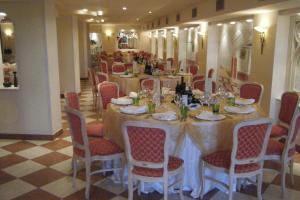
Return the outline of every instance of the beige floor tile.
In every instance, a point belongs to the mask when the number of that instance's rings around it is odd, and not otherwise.
[[[19,142],[21,140],[17,140],[5,139],[0,139],[0,147],[1,147],[12,144]]]
[[[1,171],[7,172],[6,173],[19,178],[37,171],[41,169],[45,168],[45,166],[30,160],[29,160],[22,162],[12,166],[6,168]]]
[[[72,142],[72,140],[71,136],[66,136],[68,137],[63,138],[63,140],[70,142]]]
[[[47,148],[41,147],[42,146],[37,146],[32,148],[31,148],[21,151],[17,152],[16,154],[26,158],[29,159],[33,159],[35,158],[49,153],[52,152],[52,151]]]
[[[77,189],[73,188],[72,182],[72,178],[70,177],[65,177],[41,187],[41,189],[54,195],[58,197],[63,198],[72,194],[84,188],[86,183],[78,179],[76,179],[76,185]]]
[[[264,170],[263,173],[263,182],[267,183],[271,183],[276,177],[278,174],[279,173],[275,170],[271,170],[267,169],[268,170]]]
[[[36,145],[41,145],[51,142],[50,140],[26,140],[29,142]]]
[[[295,163],[294,166],[294,175],[300,176],[300,164],[299,163]]]
[[[21,180],[17,179],[14,180],[1,185],[0,188],[0,199],[3,200],[9,200],[15,198],[31,191],[35,189],[36,187]]]
[[[127,198],[120,196],[118,196],[111,199],[112,200],[127,200]]]
[[[0,149],[0,158],[6,156],[6,155],[10,155],[12,153],[3,149]]]
[[[67,155],[71,157],[73,156],[73,146],[70,146],[63,148],[57,151],[57,152]]]
[[[54,165],[50,166],[50,168],[54,169],[68,175],[72,173],[71,163],[72,159],[68,159],[68,160],[63,161]]]
[[[103,180],[102,180],[97,183],[94,184],[94,185],[103,189],[111,192],[118,195],[125,191],[127,189],[125,188],[124,188],[122,184],[115,184],[111,179],[107,178]]]
[[[242,193],[234,192],[233,197],[233,199],[242,200],[257,200],[257,198],[255,197],[243,194]],[[228,195],[226,193],[222,192],[219,192],[213,196],[210,200],[223,200],[228,199]]]
[[[263,196],[264,199],[267,200],[299,200],[300,198],[300,192],[295,190],[286,189],[286,196],[283,198],[281,198],[281,187],[276,185],[270,185],[265,192]]]

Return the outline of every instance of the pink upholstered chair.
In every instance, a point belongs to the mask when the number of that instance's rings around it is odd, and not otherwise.
[[[122,73],[126,71],[124,64],[114,63],[112,66],[112,73]]]
[[[207,179],[223,186],[223,188],[227,188],[229,192],[229,200],[232,200],[233,194],[233,182],[238,178],[248,178],[256,176],[258,185],[257,186],[257,195],[259,200],[262,200],[261,189],[262,191],[262,183],[263,169],[264,157],[266,150],[271,130],[271,120],[267,119],[257,119],[259,120],[248,121],[242,122],[235,126],[233,133],[233,149],[226,151],[220,151],[204,156],[201,161],[201,178],[202,182],[201,193],[201,199],[203,199],[205,187],[205,179]],[[212,177],[205,176],[205,168],[216,171],[223,172],[228,174],[229,184],[224,183]]]
[[[198,72],[198,65],[190,65],[188,70],[193,76],[197,74]]]
[[[163,182],[164,194],[164,200],[168,200],[168,189],[169,185],[168,180],[169,177],[177,177],[177,181],[171,185],[180,184],[180,199],[183,200],[182,188],[183,172],[183,160],[174,156],[170,156],[168,150],[169,146],[170,134],[169,130],[164,126],[151,123],[130,121],[123,124],[123,134],[126,150],[126,155],[128,163],[128,200],[133,200],[133,183],[135,179],[141,182]]]
[[[103,82],[105,81],[109,81],[109,78],[107,74],[106,73],[98,72],[97,72],[95,76],[97,77],[95,77],[96,83],[96,85],[98,85]]]
[[[160,71],[164,71],[165,69],[165,65],[163,63],[159,63],[158,66],[158,67]]]
[[[99,83],[98,88],[100,100],[101,109],[104,110],[106,110],[109,103],[111,103],[111,99],[114,98],[119,98],[119,87],[117,83],[113,82],[104,82],[100,84]]]
[[[208,73],[208,78],[213,78],[214,71],[215,70],[211,68]]]
[[[149,79],[145,79],[141,81],[141,89],[144,90],[151,90],[151,92],[154,88],[154,80],[150,78]]]
[[[272,130],[271,137],[276,138],[286,138],[288,134],[290,124],[294,114],[296,111],[299,104],[299,95],[295,92],[284,92],[281,99],[281,105],[278,118],[278,122],[274,125],[273,124]]]
[[[198,80],[193,82],[193,88],[196,89],[200,90],[201,91],[205,91],[205,79],[201,79],[203,80]],[[214,81],[212,81],[212,93],[215,93],[216,91],[216,82]]]
[[[255,99],[255,103],[256,103],[260,104],[263,93],[263,89],[264,89],[262,84],[257,83],[253,82],[247,82],[249,83],[244,83],[240,88],[240,96],[241,98],[250,99]]]
[[[101,60],[100,66],[100,70],[103,74],[104,73],[108,74],[109,72],[108,68],[108,64],[107,61]]]
[[[293,169],[294,160],[293,157],[296,151],[296,139],[300,132],[300,112],[298,112],[298,113],[294,115],[286,140],[284,144],[276,140],[270,139],[269,143],[268,144],[267,151],[265,156],[265,160],[271,160],[279,163],[281,167],[280,171],[281,177],[282,197],[286,196],[285,195],[285,180],[287,169],[288,166],[290,169],[291,182],[294,184],[294,180]]]
[[[124,156],[123,151],[118,145],[107,139],[99,138],[92,140],[88,140],[87,133],[85,118],[80,111],[71,108],[66,105],[65,110],[67,114],[68,121],[70,126],[73,149],[73,156],[72,160],[73,172],[73,186],[76,187],[77,168],[78,170],[77,162],[82,160],[85,164],[86,175],[86,179],[85,198],[89,200],[90,192],[91,176],[97,173],[100,173],[108,171],[118,171],[122,170],[122,161]],[[110,169],[102,169],[91,171],[91,164],[96,161],[120,161],[120,167],[114,167]]]
[[[88,68],[88,78],[90,83],[92,87],[92,94],[93,100],[93,104],[96,108],[97,102],[97,89],[95,75],[96,72],[95,71],[93,68]]]
[[[125,64],[125,69],[128,70],[132,70],[133,68],[133,64],[131,63],[125,63],[124,66]]]
[[[94,123],[88,124],[86,125],[87,135],[90,137],[103,137],[104,133],[104,127],[102,123],[96,122],[98,123]],[[65,94],[66,105],[71,108],[80,111],[80,103],[79,98],[77,94],[78,93],[73,92],[69,92]]]
[[[194,75],[193,78],[193,82],[200,80],[206,79],[205,78],[205,76],[203,75]]]

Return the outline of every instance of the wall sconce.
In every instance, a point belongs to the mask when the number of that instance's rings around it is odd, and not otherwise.
[[[105,33],[108,38],[109,40],[112,35],[112,31],[111,30],[107,30]]]
[[[265,43],[265,39],[267,28],[267,27],[260,26],[257,26],[253,28],[258,32],[260,36],[261,48],[261,56],[263,53]]]
[[[11,37],[13,33],[14,32],[10,29],[6,29],[5,31],[4,29],[4,32],[7,37]]]
[[[198,32],[199,36],[200,34],[201,40],[201,44],[203,50],[204,47],[204,40],[206,33],[204,32]]]

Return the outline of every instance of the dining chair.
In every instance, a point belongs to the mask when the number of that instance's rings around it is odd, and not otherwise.
[[[201,80],[205,79],[205,76],[203,75],[194,75],[193,78],[193,82],[198,81],[196,80]]]
[[[146,78],[148,79],[143,79],[141,82],[141,89],[144,90],[148,90],[153,91],[154,87],[154,80],[150,78]]]
[[[298,93],[294,92],[284,92],[281,98],[281,102],[279,114],[277,123],[272,127],[271,137],[274,138],[279,138],[277,139],[285,138],[287,137],[292,118],[296,111],[299,104],[299,97]]]
[[[87,136],[92,137],[103,137],[104,135],[104,126],[102,123],[98,122],[96,123],[91,123],[86,125]],[[65,93],[65,95],[66,105],[71,108],[76,110],[80,111],[80,103],[78,95],[76,92],[67,92],[69,93]]]
[[[270,139],[264,159],[274,161],[280,164],[280,169],[279,169],[281,176],[281,193],[282,197],[284,197],[286,192],[285,190],[286,186],[286,177],[287,167],[291,168],[290,169],[290,174],[292,186],[294,183],[293,167],[294,161],[294,157],[296,150],[296,140],[298,135],[300,131],[300,112],[296,113],[298,114],[295,114],[291,123],[291,128],[290,128],[286,139],[284,143],[282,143],[276,140],[272,139]]]
[[[94,69],[92,68],[88,68],[88,78],[90,83],[92,87],[92,90],[93,104],[95,108],[97,104],[97,87],[96,83],[95,74],[96,73]]]
[[[125,66],[126,71],[127,70],[131,70],[132,72],[133,68],[133,64],[131,63],[126,63],[124,64]]]
[[[168,200],[168,188],[177,184],[179,184],[180,199],[183,200],[182,186],[183,176],[183,160],[179,158],[169,155],[170,130],[163,125],[160,125],[146,122],[136,121],[127,121],[122,126],[122,130],[125,143],[125,149],[128,165],[128,200],[133,200],[133,192],[136,188],[133,187],[134,181],[147,182],[163,182],[164,200]],[[169,177],[176,177],[175,182],[169,186],[168,181]],[[140,195],[140,187],[138,187],[138,192]]]
[[[102,138],[98,138],[93,140],[88,140],[87,133],[85,118],[81,112],[77,110],[67,106],[65,106],[65,110],[70,127],[70,131],[72,140],[73,150],[72,164],[73,168],[73,176],[72,180],[74,189],[76,186],[76,181],[78,165],[77,161],[83,161],[85,164],[86,179],[85,194],[85,198],[89,200],[90,194],[91,176],[95,174],[110,171],[123,171],[123,166],[124,154],[122,149],[118,145],[111,141],[107,139]],[[91,167],[93,162],[98,162],[96,161],[107,162],[113,162],[112,168],[103,168],[96,170],[92,171]],[[115,166],[119,163],[120,166]]]
[[[163,63],[159,63],[158,66],[159,70],[161,71],[165,71],[165,64]]]
[[[241,98],[250,99],[254,99],[255,101],[255,103],[260,104],[262,99],[263,93],[264,88],[262,84],[257,83],[253,82],[249,82],[242,84],[240,88],[240,96]]]
[[[103,74],[104,73],[108,74],[109,72],[108,68],[108,64],[107,61],[103,60],[101,60],[100,66],[100,70]]]
[[[107,74],[108,73],[98,72],[95,74],[96,85],[97,85],[105,81],[109,81],[109,78]]]
[[[264,157],[266,150],[271,130],[271,120],[266,118],[241,122],[235,126],[233,133],[233,146],[231,150],[223,151],[218,151],[202,157],[200,166],[201,170],[200,176],[202,181],[201,190],[201,199],[203,199],[206,179],[211,181],[227,189],[229,193],[229,200],[232,200],[233,196],[233,185],[234,181],[240,178],[246,178],[257,177],[257,196],[259,200],[262,200],[262,196],[261,192],[262,188],[262,183],[263,169]],[[228,176],[228,183],[225,183],[213,177],[207,176],[205,174],[205,168],[215,171],[226,173]]]
[[[198,80],[193,82],[193,88],[196,89],[197,89],[204,92],[205,90],[205,79],[201,79],[203,80]],[[216,91],[216,82],[214,81],[212,81],[212,93],[215,93]]]
[[[171,61],[171,66],[173,66],[174,59],[172,58],[167,58],[167,61]]]
[[[212,67],[210,70],[209,68],[208,77],[209,78],[213,78],[214,73],[214,69]]]
[[[98,89],[99,93],[101,110],[106,110],[109,103],[111,103],[111,99],[114,98],[119,98],[119,87],[117,83],[113,82],[103,82],[98,85]]]
[[[112,66],[112,73],[122,73],[126,71],[124,64],[114,63]]]
[[[193,64],[189,66],[188,71],[189,72],[194,76],[197,75],[198,71],[198,65]]]

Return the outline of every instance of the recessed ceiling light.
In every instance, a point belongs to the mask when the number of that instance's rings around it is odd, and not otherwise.
[[[184,30],[188,30],[188,28],[184,28]]]
[[[139,21],[141,19],[137,18],[136,17],[136,21]]]
[[[104,15],[103,14],[103,11],[101,10],[100,10],[96,13],[100,16]]]
[[[135,29],[132,29],[129,31],[134,32],[135,32]]]
[[[106,21],[103,19],[101,19],[102,24],[104,22]]]
[[[91,21],[94,21],[94,19],[92,18],[88,19]]]
[[[127,7],[124,6],[122,9],[125,10],[127,10]]]
[[[147,13],[152,14],[152,11],[151,10]]]
[[[218,23],[217,26],[222,26],[223,24],[222,23]]]
[[[253,19],[246,19],[246,22],[251,23],[249,22],[253,22]]]
[[[119,31],[123,32],[126,30],[122,29]]]
[[[88,12],[88,9],[83,9],[80,11],[84,12]]]
[[[237,24],[235,23],[237,22],[233,21],[229,23],[232,25]]]
[[[3,12],[0,12],[0,16],[5,16],[3,17],[7,16],[7,14]]]

